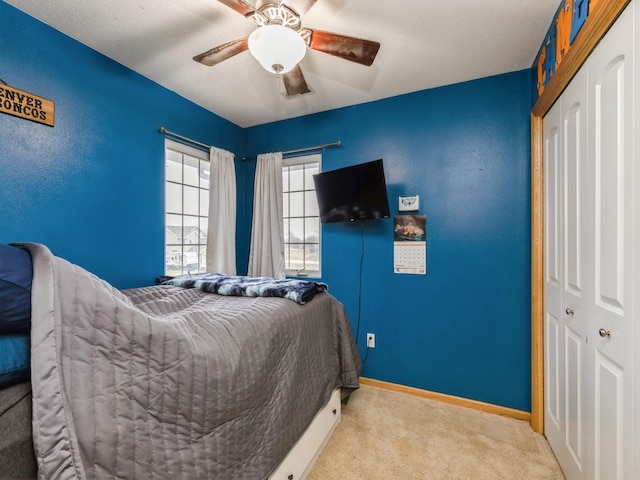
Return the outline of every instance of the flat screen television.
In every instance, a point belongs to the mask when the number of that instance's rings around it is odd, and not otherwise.
[[[346,222],[360,220],[388,218],[390,214],[382,159],[320,173],[313,176],[321,223],[340,222]]]

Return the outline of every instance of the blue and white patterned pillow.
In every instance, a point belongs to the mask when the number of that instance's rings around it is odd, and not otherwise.
[[[30,330],[31,314],[32,259],[28,251],[11,245],[0,244],[0,334],[28,333]]]
[[[29,378],[30,366],[30,337],[26,334],[15,334],[11,335],[0,335],[0,388],[2,388],[18,382],[25,381]]]

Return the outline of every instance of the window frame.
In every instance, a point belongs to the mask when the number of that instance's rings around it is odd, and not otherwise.
[[[289,193],[288,185],[284,185],[284,169],[288,167],[305,165],[318,163],[318,173],[322,172],[322,153],[312,153],[314,154],[292,155],[283,158],[283,234],[285,226],[285,220],[291,218],[285,210],[285,205],[289,205],[284,200],[285,193]],[[285,256],[285,276],[290,277],[315,278],[321,278],[322,272],[322,225],[318,212],[317,216],[318,226],[318,240],[317,244],[318,254],[318,270],[310,270],[306,268],[299,270],[286,268],[286,254]],[[304,183],[302,192],[313,191],[315,197],[315,186],[312,184],[312,189],[308,189]],[[315,245],[315,243],[307,243],[305,238],[303,238],[302,245],[304,250],[306,245]],[[304,202],[303,205],[303,217],[293,217],[306,219],[315,217],[304,215]],[[286,253],[286,249],[290,243],[286,241],[286,236],[285,234],[284,247]]]
[[[210,159],[209,152],[192,146],[169,139],[165,139],[164,152],[164,180],[163,184],[164,190],[164,275],[176,275],[177,269],[171,272],[167,269],[169,252],[171,246],[179,247],[178,257],[180,262],[180,274],[206,272],[206,243],[209,209],[203,214],[202,195],[203,191],[205,192],[207,204],[209,200],[210,180],[208,188],[204,188],[199,176],[198,185],[193,185],[185,182],[184,155],[198,159],[198,175],[200,175],[201,161],[208,162],[210,171]],[[181,171],[181,181],[169,180],[167,175],[168,163],[168,151],[176,152],[182,156]],[[181,230],[180,243],[167,243],[168,215],[180,216]],[[181,213],[170,211],[168,204],[168,184],[180,185],[181,191]],[[197,243],[185,243],[184,231],[185,225],[185,217],[195,219],[198,226],[199,234]],[[197,214],[185,213],[185,186],[197,188]],[[197,272],[190,270],[185,262],[185,247],[195,247],[197,251]],[[202,243],[202,233],[204,227],[204,243]]]

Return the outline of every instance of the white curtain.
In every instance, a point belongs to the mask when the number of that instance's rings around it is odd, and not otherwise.
[[[210,147],[210,161],[211,169],[210,174],[208,228],[206,255],[207,271],[232,275],[236,275],[236,182],[234,156],[231,152],[213,147]]]
[[[248,271],[248,276],[267,276],[277,278],[285,278],[284,259],[283,205],[282,164],[282,152],[258,154],[254,186],[253,216]]]

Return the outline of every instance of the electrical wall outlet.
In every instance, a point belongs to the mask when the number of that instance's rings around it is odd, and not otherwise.
[[[371,333],[367,333],[367,348],[375,348],[375,334]]]

